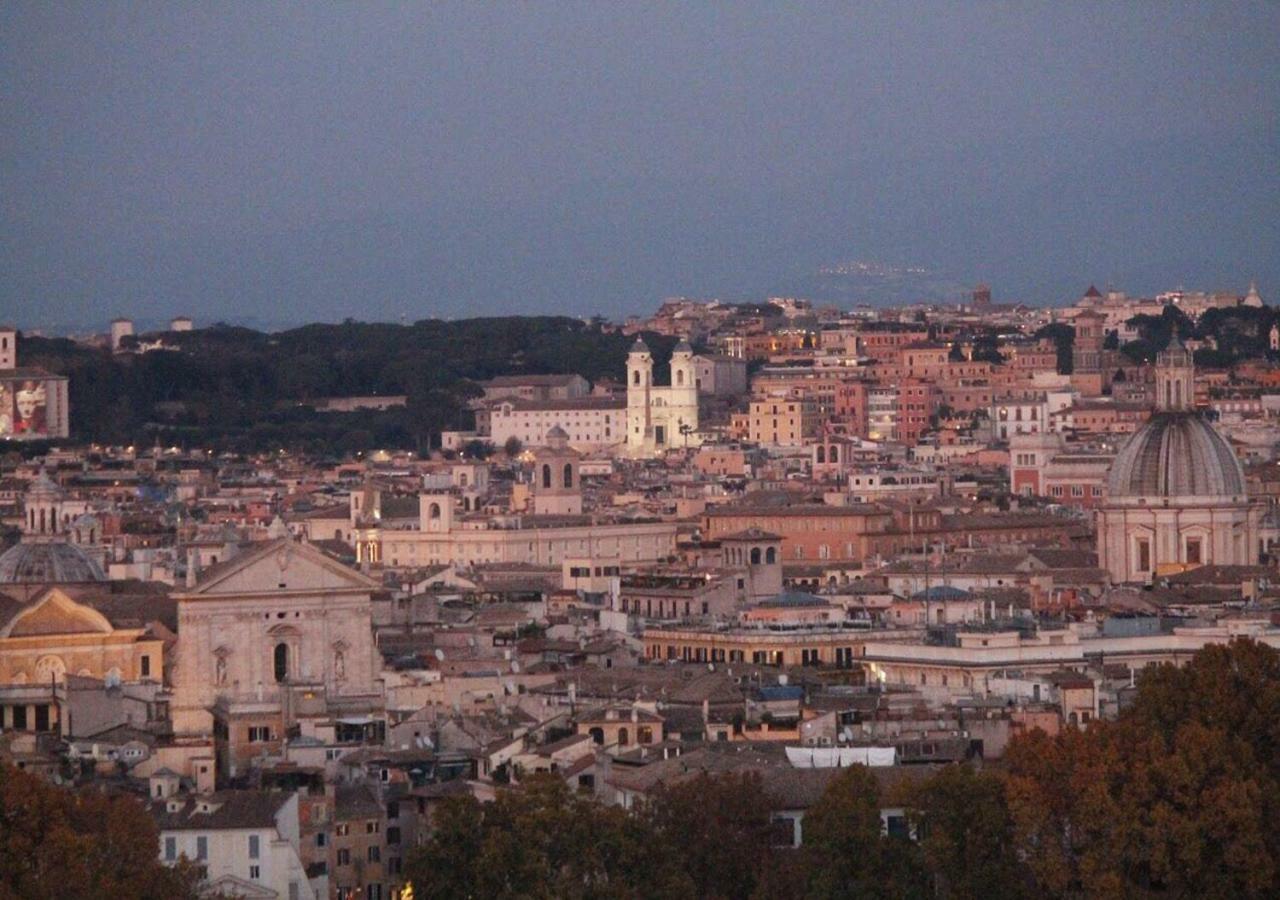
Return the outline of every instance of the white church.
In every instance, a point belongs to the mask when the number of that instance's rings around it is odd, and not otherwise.
[[[639,337],[629,351],[627,363],[627,427],[624,445],[626,455],[635,458],[651,457],[667,450],[698,446],[702,440],[699,431],[698,385],[692,347],[684,339],[674,348],[670,366],[671,372],[670,385],[656,386],[653,381],[653,360],[648,346]]]

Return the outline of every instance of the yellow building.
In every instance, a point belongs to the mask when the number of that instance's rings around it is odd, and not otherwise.
[[[0,728],[43,731],[56,729],[60,714],[60,688],[68,674],[92,677],[110,684],[162,679],[164,643],[145,626],[118,627],[104,614],[87,603],[77,601],[59,587],[49,587],[30,602],[21,602],[0,594]]]

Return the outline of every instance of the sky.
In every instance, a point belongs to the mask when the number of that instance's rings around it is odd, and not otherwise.
[[[1179,287],[1243,291],[1254,277],[1267,301],[1280,300],[1280,8],[1272,3],[897,3],[874,4],[524,3],[355,4],[11,2],[0,5],[0,315],[22,327],[99,327],[114,316],[279,323],[537,313],[619,316],[650,310],[669,295],[751,299],[808,288],[818,268],[854,259],[924,267],[961,285],[990,282],[997,300],[1067,303],[1093,282],[1140,294]]]

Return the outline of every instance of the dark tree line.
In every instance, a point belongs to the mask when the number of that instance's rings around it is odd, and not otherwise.
[[[176,445],[250,451],[284,448],[317,452],[343,452],[375,446],[423,450],[441,429],[470,427],[466,401],[478,391],[474,383],[500,375],[578,373],[590,380],[609,378],[621,381],[632,337],[604,331],[601,325],[564,317],[500,317],[454,321],[424,320],[407,326],[349,321],[336,325],[317,324],[271,334],[226,325],[162,336],[175,350],[119,355],[60,339],[23,338],[23,362],[69,376],[73,436],[97,443]],[[407,395],[406,408],[352,413],[320,413],[311,404],[324,396]],[[668,358],[675,340],[654,335],[645,336],[657,359]],[[156,335],[141,335],[130,343],[152,340]]]
[[[1280,889],[1280,723],[1280,654],[1263,644],[1239,641],[1201,651],[1185,668],[1161,666],[1142,675],[1134,704],[1116,721],[1050,736],[1039,730],[1014,739],[1002,766],[979,771],[959,764],[883,793],[870,770],[856,765],[839,774],[803,819],[803,847],[782,848],[761,780],[753,774],[701,775],[658,791],[649,803],[630,813],[573,793],[556,777],[539,775],[485,806],[468,798],[445,801],[429,840],[410,858],[407,873],[418,897],[625,897],[793,898],[1273,897]],[[906,833],[890,835],[881,830],[881,807],[901,807],[908,812]]]

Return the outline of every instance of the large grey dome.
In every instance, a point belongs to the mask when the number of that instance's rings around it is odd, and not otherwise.
[[[38,584],[99,582],[107,580],[102,568],[77,546],[61,541],[31,541],[17,544],[0,555],[0,584]]]
[[[1156,412],[1121,448],[1108,473],[1109,498],[1144,497],[1245,497],[1246,491],[1243,469],[1230,445],[1210,424],[1193,411]]]

